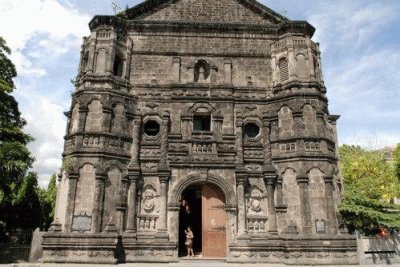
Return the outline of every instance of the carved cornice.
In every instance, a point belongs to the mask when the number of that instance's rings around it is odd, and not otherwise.
[[[287,20],[275,25],[271,24],[250,24],[238,23],[216,22],[210,22],[178,21],[156,20],[141,20],[139,19],[127,20],[114,16],[96,15],[89,23],[89,27],[91,31],[95,30],[99,25],[109,25],[113,27],[118,31],[131,30],[141,32],[204,32],[213,32],[252,33],[258,33],[269,34],[277,36],[287,33],[300,33],[311,37],[315,33],[315,28],[306,21],[291,21]]]

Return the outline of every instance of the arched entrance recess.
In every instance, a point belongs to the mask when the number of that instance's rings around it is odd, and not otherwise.
[[[217,185],[210,183],[197,183],[189,185],[182,193],[179,215],[179,252],[180,256],[187,256],[185,244],[185,231],[189,225],[194,233],[193,247],[196,256],[222,258],[226,256],[227,239],[226,234],[227,215],[225,211],[225,196]]]

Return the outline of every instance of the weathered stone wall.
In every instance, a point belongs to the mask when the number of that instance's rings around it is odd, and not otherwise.
[[[249,39],[243,38],[239,35],[234,37],[219,38],[215,36],[203,36],[203,37],[187,35],[175,36],[152,36],[133,36],[134,49],[130,68],[132,72],[131,79],[132,84],[147,84],[154,83],[162,85],[174,83],[180,83],[185,84],[194,82],[194,65],[200,60],[206,60],[209,65],[213,68],[210,79],[206,82],[213,84],[221,84],[232,83],[237,86],[266,86],[270,84],[272,80],[271,62],[268,58],[269,43],[265,37],[259,37],[259,39]],[[174,69],[175,60],[179,58],[178,68]],[[229,68],[225,67],[229,59]],[[171,53],[178,56],[170,57]],[[179,76],[177,81],[175,76]],[[223,51],[220,47],[224,47]],[[196,56],[189,56],[192,54]]]
[[[104,229],[109,222],[117,219],[117,214],[116,210],[118,204],[121,187],[121,171],[117,167],[113,166],[107,173],[107,177],[104,183],[105,190],[104,199],[103,213],[102,224],[102,232]]]
[[[179,241],[179,202],[184,190],[194,185],[213,184],[224,196],[227,260],[237,262],[276,262],[295,263],[297,258],[316,264],[318,257],[324,257],[323,262],[354,262],[354,245],[350,237],[339,237],[334,209],[340,200],[342,181],[337,165],[337,140],[335,124],[338,117],[328,114],[326,92],[323,82],[318,44],[312,42],[313,27],[304,22],[292,22],[253,2],[244,0],[198,1],[181,0],[163,4],[158,1],[145,2],[137,8],[130,9],[125,14],[131,21],[111,16],[97,17],[90,23],[91,35],[84,39],[76,88],[72,101],[63,157],[71,163],[61,181],[57,207],[61,227],[55,222],[51,229],[55,234],[46,239],[45,258],[54,260],[57,253],[63,259],[79,253],[79,262],[92,261],[101,254],[100,262],[114,262],[118,256],[121,261],[159,261],[168,262],[177,260]],[[113,253],[113,239],[118,233],[120,237],[117,248],[125,251]],[[343,248],[351,248],[347,259],[335,259],[343,255]],[[55,243],[64,244],[63,249],[52,255]],[[96,239],[109,242],[103,247],[96,247]],[[87,236],[82,241],[77,239],[78,235]]]
[[[90,164],[86,164],[82,166],[79,172],[79,176],[78,183],[76,191],[75,202],[74,215],[92,215],[94,198],[95,172],[94,166]]]
[[[218,1],[208,0],[193,1],[191,0],[184,0],[172,4],[165,8],[144,18],[146,20],[169,20],[192,21],[217,22],[244,23],[259,24],[269,22],[257,14],[246,8],[242,5],[235,1],[223,0]],[[224,10],[229,10],[229,12],[224,12]]]
[[[55,218],[58,218],[59,221],[62,226],[64,231],[67,230],[63,227],[65,227],[65,221],[67,214],[67,208],[69,201],[68,197],[69,191],[69,181],[67,172],[64,171],[61,178],[61,181],[59,181],[57,189],[57,202],[55,214]]]

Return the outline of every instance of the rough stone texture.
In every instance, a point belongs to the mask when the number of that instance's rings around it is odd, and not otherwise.
[[[338,166],[336,123],[338,116],[328,114],[326,92],[321,71],[319,45],[310,40],[315,29],[306,22],[289,20],[252,0],[175,0],[148,0],[117,16],[96,16],[89,24],[92,33],[83,40],[76,90],[72,96],[71,111],[67,112],[68,123],[64,149],[64,170],[60,178],[55,221],[50,231],[43,236],[44,262],[88,262],[103,263],[126,262],[179,262],[180,201],[185,190],[204,184],[213,184],[224,197],[226,248],[226,260],[230,262],[254,262],[320,264],[357,263],[355,237],[339,234],[335,209],[341,198],[343,187]]]
[[[32,263],[38,262],[41,257],[42,259],[43,250],[41,245],[43,241],[43,236],[44,232],[41,232],[39,228],[36,228],[32,235],[31,248],[29,255],[29,262]]]

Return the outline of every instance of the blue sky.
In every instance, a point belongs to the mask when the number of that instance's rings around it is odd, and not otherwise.
[[[293,20],[307,20],[317,29],[313,39],[321,44],[324,79],[328,92],[330,114],[341,114],[338,124],[339,144],[357,144],[370,148],[377,148],[394,145],[400,141],[400,18],[400,0],[335,0],[261,0],[263,4]],[[123,9],[127,6],[131,7],[143,1],[129,0],[0,0],[0,36],[4,37],[13,52],[11,58],[17,67],[18,75],[16,81],[17,89],[14,94],[18,101],[23,116],[27,121],[26,131],[37,139],[29,145],[36,159],[33,169],[38,172],[41,186],[46,185],[52,173],[58,172],[61,165],[61,156],[66,125],[66,119],[62,112],[69,110],[71,101],[70,94],[74,89],[70,81],[77,73],[80,47],[83,37],[89,34],[88,23],[95,14],[113,14],[112,1]]]

